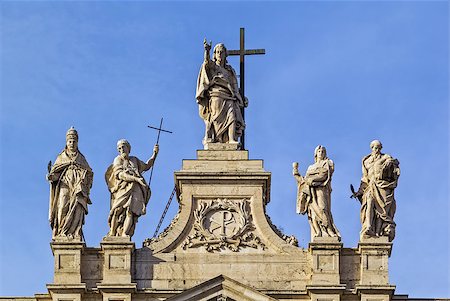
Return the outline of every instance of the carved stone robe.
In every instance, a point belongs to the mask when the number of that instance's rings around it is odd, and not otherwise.
[[[209,138],[216,142],[227,142],[231,139],[228,136],[228,128],[235,125],[236,133],[236,137],[230,137],[236,139],[241,136],[245,126],[241,111],[244,105],[243,101],[239,92],[237,82],[235,71],[231,66],[227,64],[223,67],[212,61],[202,63],[198,78],[196,94],[197,103],[199,104],[199,114],[212,129],[212,137],[205,137],[205,139]]]
[[[362,159],[362,169],[363,175],[359,191],[362,195],[361,202],[361,220],[362,226],[361,233],[361,237],[366,236],[370,237],[379,236],[387,236],[391,242],[395,236],[395,226],[394,217],[396,209],[396,202],[394,196],[394,190],[397,185],[400,172],[398,160],[393,158],[389,155],[385,154],[380,154],[376,156],[370,154]]]
[[[150,198],[150,189],[148,185],[145,187],[134,181],[123,180],[129,175],[142,178],[142,173],[146,165],[146,163],[131,155],[127,160],[118,155],[111,166],[106,170],[105,178],[111,194],[111,208],[108,220],[110,227],[113,218],[117,218],[118,226],[116,234],[118,236],[122,235],[123,225],[127,212],[129,212],[138,217],[146,213],[146,206]],[[135,226],[134,224],[129,233],[124,233],[131,236],[132,236],[134,232]]]
[[[53,239],[59,236],[68,236],[73,238],[82,239],[82,226],[84,223],[84,218],[88,211],[87,205],[92,203],[89,197],[90,190],[93,180],[93,172],[84,156],[78,151],[72,156],[64,149],[58,156],[49,173],[49,177],[51,181],[50,203],[49,210],[49,219],[52,230],[52,235]]]
[[[326,157],[324,160],[319,161],[308,167],[305,177],[301,178],[300,176],[296,177],[298,182],[297,205],[297,213],[305,214],[306,212],[311,228],[311,237],[340,237],[340,233],[334,223],[331,212],[331,178],[334,171],[334,162]]]

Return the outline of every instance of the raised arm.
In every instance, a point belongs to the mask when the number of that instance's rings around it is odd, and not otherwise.
[[[204,50],[205,48],[204,57],[204,61],[205,63],[209,63],[210,61],[210,52],[212,44],[212,40],[208,45],[206,38],[205,37],[203,44],[204,42]]]
[[[303,181],[303,177],[300,174],[298,170],[298,162],[293,162],[292,167],[293,165],[293,175],[297,181],[297,182],[301,182]]]
[[[157,144],[155,144],[153,151],[153,153],[151,157],[147,160],[145,168],[144,167],[143,171],[146,171],[150,169],[153,165],[159,151],[159,145]]]

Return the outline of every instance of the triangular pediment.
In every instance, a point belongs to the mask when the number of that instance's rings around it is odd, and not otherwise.
[[[165,301],[184,301],[188,300],[203,301],[275,301],[277,300],[259,292],[256,290],[248,286],[223,275],[220,275],[183,292],[168,299]]]

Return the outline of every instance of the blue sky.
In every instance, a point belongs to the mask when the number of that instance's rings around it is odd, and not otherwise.
[[[246,93],[250,103],[246,111],[246,146],[252,159],[264,159],[265,170],[272,172],[271,201],[266,209],[273,222],[287,234],[295,234],[302,247],[307,247],[310,235],[306,216],[295,215],[296,184],[291,174],[291,162],[299,161],[302,174],[313,161],[313,150],[319,144],[325,145],[337,168],[333,177],[332,212],[346,247],[356,247],[359,239],[359,204],[349,198],[349,184],[358,185],[361,175],[361,158],[369,152],[369,142],[376,138],[383,142],[383,151],[399,159],[402,172],[397,190],[397,234],[389,264],[391,282],[397,285],[396,294],[408,294],[412,297],[450,297],[449,267],[449,62],[448,1],[394,1],[186,2],[99,2],[5,1],[0,3],[1,148],[0,153],[0,295],[28,296],[46,291],[45,284],[53,282],[53,259],[49,245],[51,232],[47,219],[49,186],[45,179],[47,162],[54,159],[64,146],[66,130],[73,125],[79,131],[79,146],[94,171],[94,183],[91,193],[92,202],[84,229],[88,246],[96,247],[108,230],[109,195],[103,174],[116,155],[116,141],[124,137],[132,143],[132,154],[144,159],[151,154],[157,134],[146,125],[158,125],[162,116],[172,135],[162,135],[152,182],[152,193],[147,215],[140,218],[134,239],[138,248],[144,239],[152,235],[173,187],[173,172],[180,169],[182,159],[195,158],[195,151],[202,148],[203,122],[199,117],[195,97],[196,80],[203,57],[203,38],[225,43],[230,50],[239,47],[239,27],[246,27],[246,47],[266,49],[266,55],[246,57]],[[178,208],[173,204],[164,223],[169,223]],[[231,57],[228,61],[238,70],[238,57]]]

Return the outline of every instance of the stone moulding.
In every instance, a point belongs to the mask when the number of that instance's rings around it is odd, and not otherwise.
[[[219,251],[225,249],[236,252],[243,248],[248,247],[256,249],[259,248],[265,251],[266,247],[259,237],[252,232],[255,228],[252,222],[252,216],[250,212],[248,200],[242,199],[238,200],[234,200],[223,198],[219,198],[212,200],[200,201],[198,209],[194,211],[194,216],[193,233],[186,238],[182,245],[183,250],[190,248],[203,247],[209,252]]]
[[[183,171],[174,172],[175,176],[175,182],[177,186],[177,194],[181,199],[183,196],[183,187],[182,183],[194,183],[202,184],[206,183],[210,185],[218,185],[228,183],[235,183],[237,180],[242,183],[262,185],[263,191],[262,198],[264,207],[270,202],[271,180],[271,173],[263,171],[238,171],[231,173],[223,171],[203,171],[199,172]]]
[[[223,275],[215,277],[181,293],[167,299],[167,301],[203,300],[228,301],[234,300],[243,301],[276,301],[277,299],[271,297],[249,286]]]

